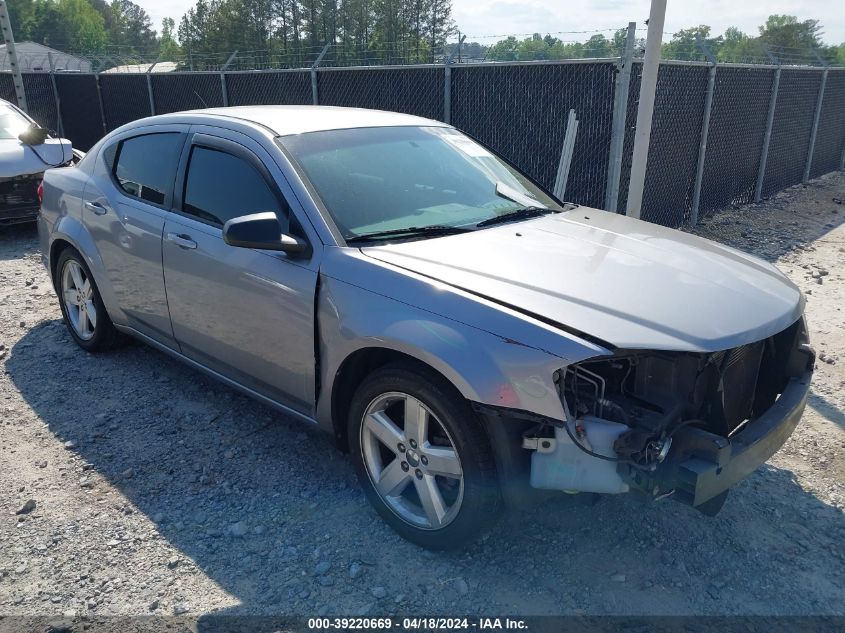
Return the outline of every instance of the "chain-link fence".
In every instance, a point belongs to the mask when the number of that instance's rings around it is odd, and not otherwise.
[[[197,108],[257,104],[318,104],[365,107],[403,112],[449,122],[493,148],[549,189],[554,185],[570,110],[574,110],[579,123],[565,194],[567,200],[602,209],[618,190],[616,211],[625,212],[638,105],[642,61],[635,58],[625,70],[619,58],[536,62],[458,63],[448,58],[441,63],[398,66],[325,67],[244,71],[223,62],[218,69],[190,72],[23,73],[29,113],[44,126],[60,131],[85,151],[104,134],[124,124],[146,116]],[[694,61],[662,63],[659,72],[642,209],[642,218],[675,228],[720,208],[749,202],[841,167],[845,145],[845,68],[728,64]],[[0,73],[0,97],[14,101],[14,85],[9,74]],[[613,123],[624,114],[622,126]]]

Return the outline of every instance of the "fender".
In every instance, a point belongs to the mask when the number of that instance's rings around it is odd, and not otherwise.
[[[340,249],[327,249],[317,299],[317,323],[319,370],[322,388],[317,403],[317,419],[321,426],[331,430],[331,401],[335,379],[342,364],[352,354],[364,348],[381,348],[403,353],[424,362],[443,375],[470,401],[495,407],[517,409],[561,420],[563,411],[553,378],[555,371],[570,363],[609,352],[588,342],[579,342],[563,332],[556,335],[562,339],[555,353],[543,347],[533,346],[460,320],[470,316],[471,310],[490,311],[490,320],[498,330],[506,325],[503,320],[514,319],[512,330],[528,335],[531,325],[523,317],[502,312],[495,306],[479,305],[479,300],[455,293],[379,263],[343,255]],[[382,295],[376,288],[397,288],[398,283],[407,291],[402,299]],[[360,271],[363,286],[346,279],[339,279],[331,273],[338,272],[349,278],[357,266],[369,269]],[[535,337],[540,343],[551,343],[549,331]],[[448,308],[441,303],[447,301],[455,318],[443,316]],[[406,299],[416,296],[415,306]]]

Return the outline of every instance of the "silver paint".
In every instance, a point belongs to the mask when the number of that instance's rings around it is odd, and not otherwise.
[[[471,401],[525,410],[561,420],[563,412],[553,379],[554,371],[569,363],[612,353],[613,347],[700,351],[725,349],[770,336],[801,316],[804,301],[798,289],[771,265],[727,247],[655,225],[587,208],[464,234],[362,249],[346,247],[275,140],[279,135],[340,128],[397,125],[445,125],[411,116],[362,110],[284,106],[253,106],[161,115],[131,123],[104,137],[76,168],[46,172],[39,234],[48,267],[56,239],[69,243],[85,256],[112,321],[122,329],[282,410],[332,430],[332,396],[340,370],[350,355],[377,347],[408,355],[437,370]],[[219,229],[123,195],[106,174],[101,151],[123,137],[152,130],[153,126],[221,136],[242,143],[264,163],[300,222],[313,250],[307,258],[235,248],[223,243]],[[164,239],[168,233],[187,236],[196,249]],[[106,206],[103,216],[84,209],[84,201]]]

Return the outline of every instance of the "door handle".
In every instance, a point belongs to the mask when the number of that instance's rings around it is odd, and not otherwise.
[[[197,249],[197,243],[191,239],[189,235],[170,233],[166,233],[166,240],[175,244],[181,248],[186,249]]]
[[[87,201],[83,204],[85,204],[85,208],[91,211],[97,215],[103,215],[107,213],[106,207],[100,203],[96,202]]]

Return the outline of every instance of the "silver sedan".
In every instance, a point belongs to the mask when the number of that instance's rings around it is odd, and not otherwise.
[[[536,503],[542,490],[603,494],[634,492],[650,497],[672,496],[709,514],[719,511],[730,486],[751,473],[780,447],[800,420],[814,363],[802,316],[804,304],[800,291],[770,264],[703,239],[606,212],[562,203],[491,150],[446,124],[401,114],[344,108],[264,106],[202,110],[158,116],[131,123],[105,136],[74,169],[52,170],[45,174],[39,228],[43,252],[70,335],[87,352],[101,352],[133,336],[304,422],[325,429],[350,455],[367,496],[379,514],[403,536],[430,549],[456,547],[478,537],[507,506]]]

